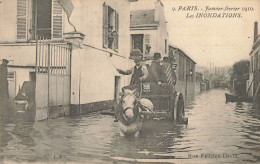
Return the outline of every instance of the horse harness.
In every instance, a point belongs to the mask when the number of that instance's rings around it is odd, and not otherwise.
[[[125,125],[128,125],[132,123],[138,119],[139,117],[139,106],[140,108],[139,100],[137,100],[135,101],[135,105],[133,110],[134,114],[134,117],[131,119],[126,119],[126,115],[125,114],[126,110],[131,109],[131,107],[127,107],[127,108],[123,110],[122,101],[122,100],[121,98],[119,105],[118,103],[118,107],[116,115],[117,119]]]

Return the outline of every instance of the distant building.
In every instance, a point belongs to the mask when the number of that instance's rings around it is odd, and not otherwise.
[[[203,91],[208,90],[207,85],[207,80],[205,80],[204,75],[202,73],[198,72],[196,72],[196,81],[195,90],[195,94],[197,94]]]
[[[130,26],[131,41],[130,50],[138,49],[142,52],[145,57],[152,57],[153,53],[157,52],[161,53],[162,57],[168,56],[168,37],[167,24],[165,18],[164,11],[164,7],[163,3],[159,0],[151,0],[147,1],[143,0],[139,0],[141,1],[131,3]]]
[[[254,40],[253,44],[252,49],[249,55],[250,55],[250,74],[249,79],[247,83],[247,90],[249,90],[249,96],[253,97],[258,98],[258,102],[260,99],[260,62],[260,34],[258,34],[258,22],[255,22],[254,27]],[[258,97],[257,95],[258,93]]]
[[[195,94],[196,75],[195,73],[196,71],[196,62],[189,57],[184,51],[170,44],[169,47],[169,56],[173,56],[177,65],[176,72],[177,80],[176,89],[177,91],[182,93],[185,94],[186,84],[186,79],[187,81],[188,86],[187,89],[187,98],[193,97]]]

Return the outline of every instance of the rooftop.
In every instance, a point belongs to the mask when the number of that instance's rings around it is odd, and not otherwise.
[[[194,63],[196,64],[196,62],[187,55],[184,51],[177,47],[171,44],[169,44],[169,47],[171,47],[176,50],[180,52],[184,55]]]
[[[155,11],[155,9],[151,9],[149,10],[135,10],[131,11],[130,24],[131,26],[140,25],[156,24],[160,24],[159,23],[158,21],[154,21]]]

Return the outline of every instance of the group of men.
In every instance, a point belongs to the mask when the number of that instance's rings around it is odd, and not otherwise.
[[[171,84],[175,85],[177,80],[176,75],[174,71],[174,65],[170,58],[166,57],[164,57],[161,61],[162,58],[160,53],[154,53],[153,60],[151,64],[152,65],[146,64],[143,61],[143,57],[140,51],[136,51],[136,52],[130,55],[130,59],[134,60],[135,64],[135,66],[130,70],[125,71],[120,69],[116,69],[120,74],[127,75],[132,75],[130,83],[130,85],[140,84],[138,83],[143,82],[147,82],[160,84],[165,83]]]

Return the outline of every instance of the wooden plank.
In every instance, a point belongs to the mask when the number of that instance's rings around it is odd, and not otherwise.
[[[143,98],[169,98],[172,96],[170,95],[142,95]]]
[[[164,116],[165,117],[169,115],[169,112],[167,111],[159,111],[153,112],[141,111],[140,114],[141,115],[157,116],[163,117]]]

